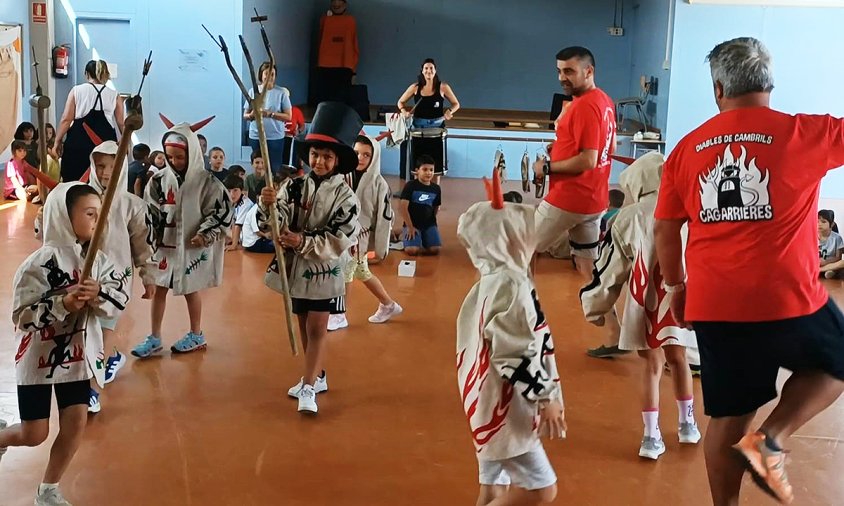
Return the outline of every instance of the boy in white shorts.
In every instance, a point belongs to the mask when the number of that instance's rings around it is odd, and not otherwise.
[[[458,236],[481,275],[463,302],[457,321],[457,354],[458,386],[469,423],[479,465],[479,505],[518,504],[531,505],[552,502],[557,495],[556,476],[540,440],[540,435],[556,438],[566,437],[562,395],[555,361],[553,340],[536,296],[536,291],[528,271],[535,244],[534,210],[532,206],[503,202],[499,173],[495,171],[492,184],[488,188],[491,202],[477,202],[459,218]]]

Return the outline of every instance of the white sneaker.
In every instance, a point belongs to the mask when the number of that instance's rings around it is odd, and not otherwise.
[[[317,414],[318,410],[316,399],[316,393],[313,386],[304,384],[299,393],[298,400],[298,410],[300,413],[311,414]]]
[[[395,251],[402,251],[404,250],[404,246],[403,241],[394,241],[389,244],[389,249]]]
[[[334,331],[346,328],[350,325],[349,324],[345,315],[346,314],[339,314],[337,315],[330,315],[329,318],[327,327],[328,331]]]
[[[682,423],[679,428],[678,434],[679,438],[679,442],[685,444],[696,444],[700,441],[702,437],[696,424],[692,423]]]
[[[313,387],[316,394],[322,393],[328,391],[327,380],[327,376],[323,370],[322,376],[318,376]],[[298,398],[304,383],[302,378],[300,378],[299,382],[288,390],[288,395],[293,398]]]
[[[46,490],[43,494],[38,492],[34,502],[35,506],[73,506],[62,495],[58,488],[51,488]]]
[[[6,447],[0,447],[0,460],[2,460],[3,455],[6,453],[7,449]],[[5,429],[7,426],[7,422],[1,419],[0,420],[0,430]]]
[[[644,437],[641,444],[639,452],[639,457],[657,460],[666,450],[663,440],[651,437]]]
[[[387,306],[380,304],[378,310],[368,320],[369,322],[378,324],[387,322],[389,320],[393,317],[402,314],[403,308],[398,303],[394,302],[391,305]]]

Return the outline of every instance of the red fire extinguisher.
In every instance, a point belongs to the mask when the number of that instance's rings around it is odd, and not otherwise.
[[[67,78],[68,76],[70,49],[68,45],[55,46],[52,51],[53,69],[53,75],[57,78]]]

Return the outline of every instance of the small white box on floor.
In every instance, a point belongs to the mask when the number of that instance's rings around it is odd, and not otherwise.
[[[399,263],[398,270],[398,277],[414,277],[416,269],[416,261],[410,260],[403,260]]]

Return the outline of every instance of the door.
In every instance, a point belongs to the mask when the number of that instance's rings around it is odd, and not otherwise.
[[[133,57],[135,53],[134,40],[130,27],[130,20],[111,19],[77,18],[77,25],[76,54],[75,59],[76,83],[85,83],[85,66],[89,60],[104,59],[109,65],[112,78],[109,86],[121,93],[131,93],[139,82],[141,66],[136,64]]]

